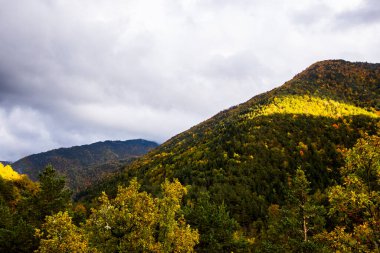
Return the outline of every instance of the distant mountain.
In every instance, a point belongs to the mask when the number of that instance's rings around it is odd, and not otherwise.
[[[137,139],[139,140],[115,141],[109,141],[99,142],[87,145],[77,146],[69,148],[62,148],[28,156],[13,163],[12,166],[15,170],[28,175],[33,180],[37,180],[40,172],[46,165],[51,164],[61,174],[67,177],[68,185],[75,191],[83,188],[98,180],[107,174],[112,173],[118,170],[122,164],[125,164],[155,148],[158,144],[147,140]]]
[[[245,228],[249,229],[253,221],[266,218],[268,206],[273,203],[281,204],[289,185],[289,181],[299,166],[304,169],[314,191],[318,189],[322,190],[340,180],[339,168],[343,165],[344,152],[355,144],[356,140],[366,134],[374,134],[379,130],[380,88],[380,64],[354,63],[341,60],[329,60],[315,63],[279,88],[256,96],[244,103],[221,112],[209,119],[172,138],[148,154],[125,166],[124,172],[88,190],[94,196],[106,188],[112,194],[118,182],[126,182],[133,177],[139,177],[145,191],[157,192],[161,182],[166,179],[178,178],[183,184],[192,185],[190,197],[197,198],[199,191],[208,191],[213,201],[226,204],[232,216]]]

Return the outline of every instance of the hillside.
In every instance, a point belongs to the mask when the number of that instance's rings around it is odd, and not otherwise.
[[[157,146],[158,144],[154,142],[138,139],[139,140],[117,141],[111,141],[99,142],[87,145],[77,146],[69,148],[62,148],[28,156],[13,163],[12,167],[20,172],[28,175],[33,180],[37,180],[40,172],[46,165],[51,164],[61,174],[67,176],[68,185],[74,190],[82,189],[106,175],[113,172],[118,171],[122,164],[124,164],[146,153]]]
[[[280,87],[255,97],[244,103],[221,112],[210,119],[172,138],[151,152],[131,164],[125,166],[124,174],[107,180],[113,184],[104,182],[100,188],[90,190],[94,196],[103,189],[108,189],[111,194],[117,182],[125,182],[136,176],[143,183],[143,189],[153,192],[159,191],[159,185],[167,178],[178,178],[184,185],[192,185],[190,196],[195,200],[201,191],[207,191],[215,203],[224,203],[232,215],[244,228],[249,229],[255,221],[266,217],[269,205],[283,202],[288,186],[288,181],[299,167],[304,169],[314,191],[338,183],[341,177],[338,170],[344,163],[344,154],[364,133],[375,134],[378,130],[380,97],[380,64],[354,63],[338,60],[317,62]]]

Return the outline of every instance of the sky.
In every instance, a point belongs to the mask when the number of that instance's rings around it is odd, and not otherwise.
[[[0,160],[15,161],[27,155],[61,147],[67,147],[107,140],[123,140],[141,138],[155,141],[160,143],[225,109],[245,101],[258,94],[279,86],[315,62],[328,59],[342,59],[350,61],[380,62],[380,4],[375,0],[197,0],[0,0]]]

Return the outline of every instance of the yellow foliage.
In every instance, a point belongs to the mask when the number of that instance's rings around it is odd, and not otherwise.
[[[21,179],[21,175],[19,174],[10,167],[12,166],[8,165],[4,166],[1,162],[0,165],[0,175],[3,179],[10,180],[19,180]]]
[[[297,95],[291,96],[275,97],[269,104],[262,107],[258,109],[254,109],[242,117],[252,119],[256,117],[265,115],[266,116],[274,114],[292,114],[296,115],[301,114],[313,116],[320,116],[334,118],[339,118],[344,116],[363,115],[375,118],[379,117],[376,113],[367,111],[367,110],[348,104],[342,102],[338,102],[330,99],[326,99],[304,95],[303,96]]]
[[[42,230],[36,228],[36,237],[41,238],[40,245],[36,253],[44,253],[65,252],[88,253],[93,252],[91,253],[98,252],[94,249],[89,247],[87,239],[84,235],[83,231],[72,223],[72,219],[69,216],[67,212],[60,212],[54,215],[46,217],[46,222],[42,225]]]

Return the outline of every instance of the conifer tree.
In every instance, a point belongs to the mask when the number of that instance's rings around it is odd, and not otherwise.
[[[42,224],[46,216],[54,214],[60,211],[64,211],[71,201],[71,197],[72,193],[65,185],[65,178],[59,175],[55,169],[49,164],[39,175],[39,190],[36,194],[29,197],[24,204],[26,210],[24,211],[25,215],[29,217],[29,222],[33,224],[38,227]]]
[[[270,205],[268,212],[268,228],[264,231],[262,247],[262,251],[267,252],[277,251],[278,252],[317,252],[323,248],[315,242],[311,236],[320,232],[323,228],[325,222],[324,217],[324,208],[316,203],[315,202],[310,194],[310,183],[307,179],[304,171],[300,168],[298,168],[294,177],[290,183],[288,194],[285,205],[280,208],[278,205]]]

